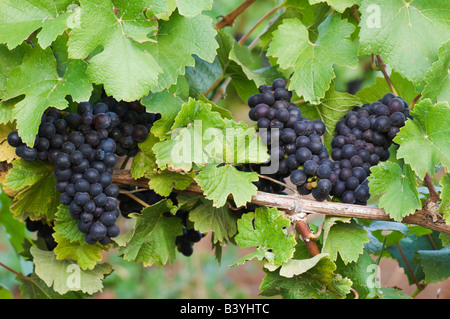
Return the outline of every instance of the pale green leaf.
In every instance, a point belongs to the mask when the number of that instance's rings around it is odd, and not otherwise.
[[[226,203],[228,196],[231,195],[237,207],[244,206],[247,202],[251,201],[252,196],[256,194],[258,188],[252,183],[258,181],[258,174],[253,172],[245,172],[239,171],[233,166],[228,165],[217,167],[213,165],[210,165],[200,171],[195,180],[202,189],[205,195],[205,197],[213,201],[213,207],[222,207]]]
[[[111,265],[106,263],[96,265],[94,269],[83,270],[72,260],[57,260],[56,257],[52,251],[43,251],[33,246],[30,251],[33,257],[33,262],[35,266],[35,272],[50,288],[53,284],[53,290],[60,294],[64,294],[70,291],[81,291],[85,293],[92,294],[103,290],[103,286],[102,282],[106,274],[111,273],[112,269]]]
[[[408,120],[405,125],[395,137],[394,142],[400,145],[397,154],[397,158],[403,158],[420,178],[424,178],[426,172],[434,176],[434,168],[441,163],[446,167],[450,167],[450,130],[450,108],[448,102],[440,102],[434,105],[430,99],[423,99],[420,103],[416,104],[410,113],[414,120]]]
[[[289,83],[288,88],[311,103],[317,104],[329,88],[331,80],[335,77],[333,66],[335,63],[351,67],[357,67],[357,61],[356,51],[352,42],[349,38],[355,27],[346,21],[341,19],[339,15],[335,14],[328,17],[325,21],[321,23],[318,29],[319,35],[315,43],[310,42],[307,28],[303,25],[301,21],[296,19],[286,19],[273,34],[273,38],[267,52],[268,55],[278,58],[278,63],[282,69],[293,68],[294,72]]]
[[[379,207],[384,209],[388,215],[396,221],[401,221],[406,216],[410,215],[422,207],[417,189],[417,180],[409,165],[405,164],[402,169],[397,163],[387,162],[382,162],[371,168],[371,174],[368,178],[369,180],[370,194],[383,194],[379,200]]]
[[[279,211],[274,208],[263,207],[255,209],[255,212],[249,212],[243,215],[238,221],[238,233],[235,237],[236,243],[242,248],[255,247],[255,251],[249,256],[244,256],[235,263],[241,263],[246,260],[256,257],[260,260],[263,256],[270,264],[280,265],[292,258],[295,249],[296,241],[293,233],[288,234],[285,228],[290,225],[290,221],[284,216],[283,212]]]
[[[360,7],[361,17],[359,54],[380,54],[386,63],[402,75],[417,84],[422,81],[429,68],[437,59],[437,53],[440,46],[447,41],[450,33],[450,26],[448,22],[450,11],[447,0],[416,0],[412,1],[394,0],[363,0]]]
[[[363,252],[364,250],[364,244],[369,242],[369,238],[366,230],[357,224],[349,218],[337,217],[327,217],[325,220],[322,252],[331,254],[330,255],[331,260],[336,260],[339,253],[339,255],[345,264],[356,261]]]
[[[425,76],[424,80],[427,83],[422,93],[423,98],[430,98],[433,102],[446,101],[450,103],[450,76],[449,72],[450,66],[450,40],[440,47],[438,54],[439,59],[435,62],[433,64]]]
[[[60,109],[68,107],[68,101],[64,98],[68,95],[71,95],[73,100],[79,102],[88,100],[92,90],[92,86],[86,75],[86,62],[79,60],[69,60],[66,72],[62,78],[57,74],[56,62],[51,49],[42,50],[39,46],[36,46],[24,56],[22,64],[10,70],[9,78],[6,84],[6,89],[4,93],[4,100],[8,100],[23,95],[26,97],[16,104],[12,110],[12,114],[17,121],[17,127],[19,134],[24,142],[32,147],[41,121],[41,116],[47,108],[51,106]],[[4,102],[2,100],[0,107],[1,108]]]

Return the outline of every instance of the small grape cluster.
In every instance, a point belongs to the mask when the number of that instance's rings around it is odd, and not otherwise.
[[[83,102],[78,105],[76,113],[62,112],[55,109],[48,109],[42,117],[37,136],[33,147],[29,147],[23,143],[17,131],[11,132],[8,136],[8,142],[11,146],[16,147],[16,154],[26,161],[42,160],[49,161],[55,165],[54,174],[57,181],[56,188],[61,193],[60,198],[61,204],[68,205],[71,217],[78,221],[78,229],[85,234],[85,241],[89,244],[99,243],[106,245],[111,241],[111,237],[119,236],[120,230],[116,223],[120,213],[118,199],[119,187],[112,183],[112,177],[113,169],[117,162],[117,156],[127,155],[134,156],[139,151],[137,143],[145,140],[156,116],[145,112],[145,108],[137,102],[118,102],[110,98],[105,98],[100,102],[93,104],[89,102]]]
[[[52,235],[55,231],[54,230],[53,225],[50,225],[40,220],[32,220],[28,218],[25,221],[25,226],[28,231],[33,232],[37,232],[38,239],[39,238],[43,238],[44,241],[48,250],[52,251],[57,245]]]
[[[356,107],[337,123],[335,128],[336,134],[331,143],[332,148],[331,157],[334,161],[332,173],[330,179],[333,185],[331,195],[338,197],[345,203],[365,205],[370,196],[367,177],[371,174],[370,168],[382,161],[388,160],[390,156],[389,149],[396,135],[405,124],[406,119],[410,118],[408,104],[402,98],[388,92],[379,100],[373,103],[369,103]]]
[[[269,163],[255,167],[260,168],[278,160],[278,171],[268,176],[283,183],[288,176],[301,193],[312,192],[314,197],[318,200],[324,200],[330,194],[331,186],[325,180],[331,170],[331,163],[328,152],[322,141],[322,136],[325,132],[326,128],[323,122],[319,120],[310,120],[302,115],[301,111],[296,104],[291,102],[292,92],[285,88],[286,82],[282,79],[275,79],[270,87],[263,85],[259,87],[259,93],[254,94],[247,100],[250,108],[249,115],[250,120],[256,121],[263,143],[268,146],[270,157]],[[259,190],[278,193],[283,192],[284,188],[276,183],[259,179],[257,185]],[[274,147],[274,142],[278,142],[278,147]]]
[[[183,234],[176,237],[175,243],[179,252],[186,256],[191,256],[193,252],[193,244],[201,240],[204,236],[201,232],[190,227],[188,227],[188,219],[189,211],[185,210],[178,210],[175,215],[169,212],[162,214],[166,217],[178,217],[183,226]],[[177,205],[176,193],[171,193],[168,197],[164,197],[158,194],[153,190],[150,189],[132,193],[134,196],[138,197],[140,201],[144,202],[148,205],[153,205],[164,199],[171,199],[174,204]],[[119,195],[121,214],[127,219],[131,213],[137,213],[141,212],[144,206],[124,193]],[[127,187],[128,192],[132,191],[130,187]]]
[[[201,240],[205,236],[201,232],[193,228],[189,228],[187,223],[189,212],[190,211],[180,210],[176,212],[175,217],[180,218],[183,225],[183,234],[176,237],[176,242],[177,250],[185,256],[191,256],[193,252],[193,245]]]

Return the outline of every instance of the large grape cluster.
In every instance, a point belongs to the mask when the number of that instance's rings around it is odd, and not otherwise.
[[[119,187],[112,183],[112,173],[117,161],[117,156],[135,156],[139,150],[137,143],[144,141],[147,137],[153,122],[156,118],[154,114],[146,113],[144,107],[137,102],[118,102],[110,98],[105,98],[100,102],[93,104],[89,102],[83,102],[78,105],[76,113],[61,112],[55,109],[48,109],[42,117],[34,145],[30,147],[23,143],[17,131],[11,132],[8,136],[8,141],[11,146],[16,147],[16,154],[26,161],[44,160],[55,164],[54,174],[57,181],[56,187],[60,193],[60,202],[64,205],[68,205],[71,217],[78,221],[78,229],[85,234],[85,241],[89,244],[100,243],[104,245],[109,243],[112,237],[119,236],[120,230],[116,222],[120,214],[118,199]]]
[[[279,163],[277,172],[268,176],[271,180],[260,179],[256,184],[261,192],[284,193],[284,187],[280,186],[288,178],[297,188],[298,193],[302,195],[312,195],[317,201],[323,201],[331,196],[345,203],[366,205],[370,196],[367,178],[370,174],[370,168],[382,161],[386,161],[390,156],[389,148],[394,138],[409,116],[408,105],[402,98],[389,93],[378,101],[356,107],[336,124],[336,134],[331,142],[332,150],[330,155],[321,140],[326,128],[323,122],[319,120],[311,121],[303,116],[296,104],[290,102],[292,93],[285,88],[286,82],[282,79],[276,79],[271,86],[260,85],[259,93],[253,94],[248,100],[250,120],[255,121],[263,142],[268,146],[271,161],[267,164],[253,166],[260,174],[261,168],[277,160]],[[274,142],[279,143],[277,147],[273,146]]]
[[[333,185],[331,195],[338,197],[345,203],[365,205],[370,197],[367,178],[371,173],[370,168],[382,161],[388,160],[390,156],[389,150],[395,136],[404,125],[406,120],[410,117],[408,105],[403,99],[391,93],[387,93],[380,100],[373,103],[369,103],[356,107],[337,123],[335,128],[336,134],[331,143],[332,148],[331,155],[333,161],[333,169],[330,179]]]
[[[324,185],[324,181],[320,182],[320,178],[325,179],[331,171],[331,163],[328,152],[322,141],[322,136],[325,132],[326,128],[323,122],[318,120],[310,120],[302,115],[301,111],[296,104],[291,102],[292,93],[285,88],[286,82],[282,79],[276,79],[271,86],[259,86],[259,93],[253,94],[247,102],[250,108],[249,115],[250,119],[257,122],[257,126],[263,142],[267,145],[270,156],[270,162],[257,168],[261,168],[274,162],[278,162],[277,172],[270,174],[270,178],[283,182],[288,177],[301,193],[313,192],[314,197],[318,200],[324,200],[329,194],[331,190],[331,185]],[[257,184],[259,190],[270,192],[282,192],[284,189],[275,183],[270,181],[260,180]],[[279,143],[276,148],[274,142]]]

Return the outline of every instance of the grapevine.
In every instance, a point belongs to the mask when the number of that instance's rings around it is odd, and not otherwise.
[[[97,0],[58,1],[0,0],[0,246],[0,296],[35,299],[118,297],[153,298],[163,296],[179,298],[246,296],[245,281],[222,280],[220,264],[228,263],[225,277],[235,269],[244,277],[248,263],[260,267],[257,295],[249,291],[251,297],[294,299],[361,299],[430,297],[438,284],[443,298],[450,298],[444,284],[449,277],[450,235],[450,146],[449,45],[448,0],[281,1],[260,2],[252,0],[158,1],[153,2]],[[403,270],[402,287],[375,280],[371,270],[384,271],[387,257]],[[199,276],[197,289],[182,288],[191,281],[173,274],[188,269],[188,278]],[[183,306],[166,310],[180,315],[200,310]],[[212,272],[218,287],[213,293],[206,285]],[[160,271],[150,287],[145,286],[156,269]],[[218,266],[212,269],[205,258],[211,257]],[[11,247],[7,258],[3,258],[3,247]]]

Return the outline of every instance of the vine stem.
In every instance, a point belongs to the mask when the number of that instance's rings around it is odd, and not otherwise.
[[[294,192],[295,193],[297,193],[297,190],[294,188],[284,183],[277,180],[264,175],[258,174],[258,177],[264,179],[268,180],[272,182],[280,185],[283,186],[288,189]]]
[[[392,81],[389,76],[386,70],[386,65],[383,60],[380,54],[376,55],[376,56],[380,70],[385,78],[393,94],[394,93],[397,97],[398,95],[398,94],[393,85]]]
[[[296,222],[295,227],[300,234],[304,243],[308,250],[312,258],[320,253],[320,251],[314,238],[315,235],[313,234],[308,225],[306,221],[302,220],[298,220],[300,221]]]
[[[439,197],[439,195],[435,188],[433,181],[431,177],[427,171],[424,180],[428,189],[429,189],[430,195],[430,201],[434,202],[435,203],[438,201]]]
[[[238,42],[238,43],[242,45],[251,33],[266,19],[275,12],[284,6],[284,3],[281,3],[273,8],[269,11],[256,22],[250,29],[250,30],[245,33]]]
[[[422,97],[422,95],[420,92],[411,102],[409,105],[409,108],[412,109],[413,109],[418,100]]]
[[[214,88],[220,84],[224,78],[224,74],[222,74],[209,88],[202,94],[206,97],[212,90],[213,92]]]
[[[149,207],[150,205],[133,194],[132,192],[126,191],[121,190],[120,193],[125,195],[131,198],[140,204],[145,207]]]
[[[216,26],[217,29],[221,29],[227,26],[232,26],[236,18],[252,4],[256,1],[254,0],[245,0],[245,1],[241,3],[238,7],[228,14],[222,17],[222,20],[217,23]]]
[[[42,287],[39,286],[33,279],[18,272],[7,266],[1,262],[0,261],[0,266],[11,272],[20,278],[24,280],[30,281],[32,283],[38,287],[42,292],[44,294],[50,299],[52,299],[51,298]]]
[[[394,221],[382,208],[325,201],[321,202],[296,195],[283,195],[267,193],[258,191],[251,199],[251,203],[261,206],[273,207],[285,211],[288,217],[292,218],[299,214],[304,214],[317,213],[331,216],[348,217],[375,220]],[[447,225],[442,218],[435,221],[429,218],[432,214],[426,206],[412,214],[405,217],[400,221],[403,223],[418,225],[450,235],[450,225]],[[119,185],[130,185],[148,188],[149,180],[146,178],[134,179],[128,170],[116,170],[113,174],[113,182]],[[203,191],[195,182],[183,190],[174,190],[179,193],[186,193],[204,196]]]

